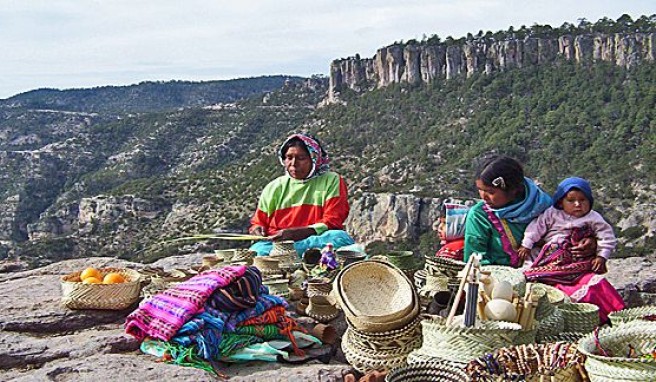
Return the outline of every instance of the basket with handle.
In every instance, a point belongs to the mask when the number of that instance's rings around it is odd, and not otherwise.
[[[619,382],[656,381],[656,360],[653,356],[654,349],[656,349],[656,323],[644,321],[633,321],[614,327],[609,327],[590,333],[581,339],[578,344],[580,351],[587,356],[585,366],[591,382]],[[629,349],[629,343],[635,352],[635,357],[628,354]]]
[[[140,273],[131,269],[119,268],[102,268],[98,270],[103,277],[109,273],[119,273],[125,280],[125,282],[114,284],[83,284],[80,280],[80,276],[81,272],[75,272],[61,277],[62,298],[61,301],[64,306],[70,309],[88,309],[111,310],[120,310],[128,308],[138,300],[141,289],[141,277]]]
[[[564,303],[558,307],[564,315],[564,332],[575,332],[588,333],[594,330],[599,324],[599,309],[597,305],[586,303]]]
[[[650,316],[656,316],[656,306],[651,305],[649,306],[645,306],[633,308],[624,309],[619,311],[611,312],[608,316],[613,326],[616,326],[623,323],[644,319]]]

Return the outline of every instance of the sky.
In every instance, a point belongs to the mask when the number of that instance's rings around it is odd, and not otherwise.
[[[109,85],[128,85],[146,81],[167,81],[171,80],[206,81],[279,74],[307,76],[328,73],[331,60],[358,55],[371,58],[378,48],[403,40],[418,39],[435,34],[443,39],[449,36],[457,38],[482,30],[494,32],[524,25],[545,24],[557,27],[566,22],[577,24],[582,17],[593,23],[604,16],[615,20],[625,13],[633,18],[656,13],[656,0],[558,0],[542,1],[518,0],[242,0],[0,0],[0,100],[36,88],[85,88]]]

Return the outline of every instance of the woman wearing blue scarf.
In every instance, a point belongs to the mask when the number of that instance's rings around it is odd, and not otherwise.
[[[468,261],[472,253],[478,253],[482,255],[482,264],[509,265],[515,267],[521,266],[523,261],[517,252],[523,238],[524,232],[528,224],[552,204],[552,198],[536,185],[534,181],[524,176],[522,165],[514,159],[506,156],[494,155],[483,160],[476,174],[476,185],[480,196],[483,200],[469,210],[466,221],[465,234],[464,261]],[[588,252],[594,251],[597,242],[593,241],[581,250]]]

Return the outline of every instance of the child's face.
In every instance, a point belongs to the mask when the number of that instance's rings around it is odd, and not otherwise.
[[[574,217],[579,218],[587,214],[590,210],[590,205],[589,201],[585,195],[581,191],[577,190],[570,190],[560,202],[562,206],[564,212]]]
[[[440,217],[440,219],[437,228],[438,236],[442,242],[446,242],[446,221],[445,217]]]

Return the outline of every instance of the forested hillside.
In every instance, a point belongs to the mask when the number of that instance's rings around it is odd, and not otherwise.
[[[89,104],[62,107],[60,112],[37,110],[45,107],[43,98],[22,94],[19,105],[0,107],[0,241],[0,256],[21,256],[36,265],[62,258],[110,255],[147,261],[178,252],[179,248],[165,243],[168,239],[215,229],[244,230],[264,184],[283,172],[274,153],[286,134],[302,129],[317,135],[327,145],[334,169],[347,177],[352,203],[367,193],[412,194],[421,197],[477,196],[472,182],[475,159],[490,151],[512,155],[525,163],[528,175],[539,180],[550,193],[563,177],[575,175],[591,179],[596,197],[595,208],[605,214],[621,237],[620,256],[656,254],[654,206],[656,198],[656,66],[652,60],[627,68],[606,62],[558,60],[555,64],[530,66],[489,74],[481,73],[424,83],[398,83],[361,93],[344,88],[340,95],[341,103],[325,104],[328,85],[325,78],[288,81],[277,90],[267,91],[268,85],[258,85],[262,93],[220,106],[214,101],[191,99],[178,104],[180,110],[163,101],[149,113],[116,114],[131,107],[124,100],[102,111]],[[424,239],[436,235],[425,231],[421,248],[427,248]],[[401,245],[419,248],[415,241]]]

